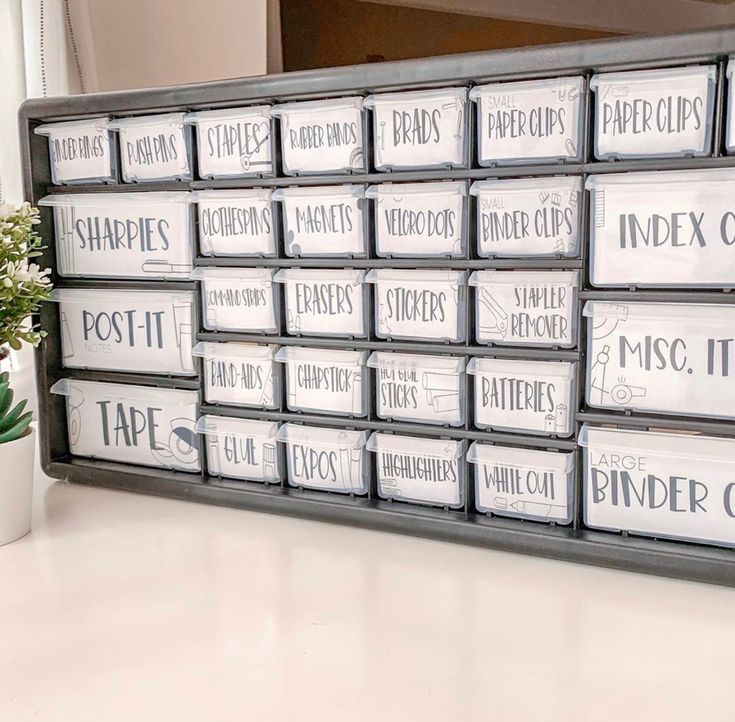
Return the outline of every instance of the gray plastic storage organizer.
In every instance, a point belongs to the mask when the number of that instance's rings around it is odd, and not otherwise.
[[[690,171],[735,168],[728,149],[728,58],[735,53],[735,29],[666,37],[618,39],[338,68],[177,87],[33,100],[22,105],[20,119],[26,199],[42,206],[42,233],[58,294],[40,310],[47,337],[37,352],[42,466],[49,475],[74,482],[314,519],[636,571],[735,586],[735,391],[735,327],[727,321],[733,306],[735,214],[691,183],[651,195],[661,207],[641,203],[641,192],[624,190],[628,172]],[[416,192],[424,182],[448,182],[446,195]],[[558,178],[559,184],[508,181]],[[208,178],[197,175],[205,151]],[[272,196],[235,189],[279,190]],[[648,283],[627,279],[632,268]],[[280,104],[301,113],[283,116]]]

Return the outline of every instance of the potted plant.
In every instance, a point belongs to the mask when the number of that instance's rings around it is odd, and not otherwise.
[[[30,320],[41,301],[49,297],[51,286],[48,269],[43,269],[30,260],[42,254],[41,239],[34,227],[40,222],[38,210],[26,203],[19,207],[0,205],[0,362],[9,355],[10,349],[19,350],[24,342],[36,347],[45,334]],[[23,536],[30,531],[34,466],[35,434],[31,425],[32,413],[26,410],[27,399],[14,404],[11,373],[5,372],[0,375],[0,544],[7,543]]]

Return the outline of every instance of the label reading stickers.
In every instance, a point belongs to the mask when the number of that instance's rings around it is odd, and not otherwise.
[[[735,439],[679,434],[590,427],[585,425],[580,432],[579,444],[584,447],[584,521],[587,526],[608,531],[625,531],[636,534],[735,547]]]
[[[714,168],[705,170],[665,171],[588,176],[586,186],[590,191],[590,276],[592,284],[600,287],[637,285],[655,287],[735,286],[735,276],[732,271],[735,246],[735,208],[732,199],[735,194],[735,170]]]
[[[66,397],[68,435],[70,451],[73,455],[194,472],[200,471],[199,441],[195,431],[198,397],[197,392],[162,388],[103,383],[70,379],[62,379],[53,385],[49,391]]]
[[[581,76],[545,80],[499,83],[472,87],[469,98],[477,103],[478,133],[478,159],[481,166],[561,160],[566,161],[578,161],[582,158],[584,119],[584,80]]]
[[[595,155],[597,159],[650,157],[705,156],[711,154],[714,103],[717,69],[713,64],[693,67],[606,73],[593,76],[589,86],[595,93]]]
[[[613,303],[590,301],[584,305],[583,313],[589,320],[587,364],[587,402],[594,407],[728,418],[735,418],[735,305],[694,304]]]

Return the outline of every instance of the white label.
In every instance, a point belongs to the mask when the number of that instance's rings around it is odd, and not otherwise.
[[[434,441],[402,437],[402,449],[378,448],[376,458],[379,492],[381,497],[398,499],[440,506],[459,507],[462,502],[462,474],[460,470],[460,463],[454,454],[458,442],[444,441],[440,440]],[[433,453],[425,453],[431,445]]]
[[[106,128],[86,126],[57,130],[51,130],[49,134],[49,145],[54,181],[57,183],[84,180],[105,179],[112,179],[112,171],[110,133]]]
[[[262,436],[242,433],[233,425],[233,432],[225,431],[206,435],[207,468],[211,475],[247,480],[275,482],[279,480],[280,476],[276,439]],[[251,424],[258,422],[247,422]]]
[[[188,207],[186,203],[161,201],[140,203],[129,200],[112,202],[108,205],[97,202],[86,203],[81,199],[72,203],[54,208],[57,259],[59,275],[66,276],[126,278],[187,278],[192,268],[192,253]]]
[[[204,313],[203,326],[210,330],[249,331],[274,333],[277,329],[274,289],[271,277],[262,279],[250,278],[208,278],[202,282],[202,294]]]
[[[364,200],[351,195],[333,196],[328,194],[324,196],[286,196],[282,203],[285,252],[290,256],[329,255],[365,255],[365,246],[363,208]]]
[[[584,508],[585,524],[590,527],[695,541],[711,542],[731,546],[735,545],[735,475],[732,461],[735,457],[735,443],[728,439],[727,461],[708,458],[703,453],[712,439],[689,436],[671,438],[668,448],[648,448],[647,432],[635,433],[638,449],[614,448],[614,439],[622,433],[606,429],[604,447],[597,447],[594,441],[597,430],[590,429],[590,442],[585,454]]]
[[[519,190],[512,189],[507,186],[496,189],[489,185],[478,193],[477,214],[478,249],[481,256],[501,255],[524,256],[561,254],[572,255],[577,252],[579,223],[579,188],[571,188],[567,185],[554,188],[544,184],[538,188]]]
[[[208,356],[203,360],[205,395],[207,402],[265,408],[273,408],[279,405],[280,400],[276,398],[275,376],[277,372],[275,362],[271,359]]]
[[[495,460],[485,458],[474,465],[476,497],[477,508],[481,511],[503,515],[542,519],[567,523],[570,518],[569,474],[551,466],[508,464],[501,459]],[[491,456],[491,451],[485,447],[485,454]],[[519,460],[524,452],[519,450]]]
[[[288,174],[354,171],[365,171],[362,112],[361,107],[331,107],[325,103],[325,108],[295,109],[283,109],[280,115],[284,172]]]
[[[686,313],[678,315],[679,305],[595,304],[593,308],[605,313],[606,318],[590,318],[587,384],[587,399],[590,406],[643,411],[735,418],[735,306],[694,305],[682,304],[681,309]],[[651,310],[650,318],[636,318],[633,311],[646,308]]]
[[[275,235],[271,203],[269,198],[232,198],[224,197],[220,200],[199,200],[198,205],[199,231],[199,241],[203,256],[266,256],[275,254]]]
[[[735,176],[707,178],[706,173],[692,174],[690,182],[683,182],[687,172],[675,183],[666,183],[665,176],[670,175],[672,182],[678,174],[662,174],[660,183],[651,182],[655,174],[638,176],[649,182],[625,184],[616,182],[605,185],[605,178],[591,192],[593,225],[591,237],[591,282],[596,285],[626,285],[631,284],[673,286],[717,285],[734,286],[735,280],[732,272],[735,237],[735,210],[732,199],[735,194]]]
[[[408,96],[392,105],[383,100],[376,103],[374,109],[375,144],[374,148],[376,168],[411,168],[453,166],[462,166],[465,162],[466,124],[465,117],[467,101],[454,93],[442,96],[417,94]]]
[[[198,439],[195,431],[197,392],[186,392],[192,400],[185,405],[180,404],[180,391],[174,392],[169,403],[166,398],[171,392],[165,389],[154,389],[149,400],[132,397],[139,389],[129,386],[131,397],[125,397],[127,387],[69,381],[71,393],[67,400],[67,408],[70,450],[73,455],[93,457],[129,463],[191,471],[200,470]]]
[[[681,155],[688,153],[702,153],[708,151],[711,123],[714,77],[713,65],[696,69],[674,70],[668,72],[632,73],[626,79],[623,74],[612,79],[606,78],[604,74],[593,79],[598,83],[596,93],[595,153],[597,157],[622,156]]]
[[[190,170],[184,124],[181,120],[166,120],[161,122],[142,124],[133,124],[120,127],[119,131],[120,151],[122,163],[123,177],[125,182],[185,178],[190,176]]]
[[[417,276],[409,277],[395,280],[381,279],[375,285],[376,315],[376,335],[382,338],[394,338],[459,341],[464,337],[464,329],[460,327],[464,317],[465,287],[458,282],[446,281],[422,280]]]
[[[287,443],[288,477],[290,485],[346,493],[364,493],[366,483],[364,461],[365,448],[353,448],[353,444],[346,441],[345,445],[324,445],[316,443],[291,441]]]
[[[411,356],[406,356],[405,364],[399,364],[395,358],[391,364],[380,365],[376,367],[377,395],[377,411],[378,417],[435,424],[462,425],[464,418],[463,399],[461,382],[464,378],[463,374],[440,368],[433,370],[426,368],[418,368],[410,363]]]
[[[582,126],[580,113],[584,82],[582,78],[560,78],[553,81],[514,83],[500,83],[482,87],[478,97],[479,159],[482,165],[505,161],[579,158]]]
[[[287,400],[289,409],[360,416],[364,416],[366,412],[364,405],[364,367],[307,360],[291,359],[286,364],[288,393]]]
[[[576,342],[576,289],[566,280],[554,281],[554,274],[550,273],[537,282],[519,279],[517,285],[508,282],[496,283],[482,283],[476,287],[477,327],[477,338],[479,342],[513,345],[530,345],[572,347]]]
[[[145,373],[190,374],[194,372],[192,352],[194,294],[179,294],[172,297],[166,293],[155,299],[133,291],[126,294],[120,291],[108,292],[97,289],[84,294],[84,301],[60,302],[60,318],[62,349],[62,362],[65,367],[106,369]]]
[[[474,385],[475,420],[477,426],[489,428],[501,428],[550,435],[567,435],[571,434],[574,414],[572,383],[570,379],[542,374],[482,371],[476,373]]]
[[[270,117],[262,112],[244,110],[236,117],[222,118],[210,117],[203,113],[196,121],[199,171],[202,178],[209,178],[272,174],[271,125]]]
[[[375,202],[375,215],[377,252],[379,256],[459,255],[463,253],[465,229],[464,204],[466,196],[456,193],[429,193],[425,194],[413,193],[402,194],[399,186],[389,193],[378,191]]]
[[[287,332],[291,335],[365,336],[364,300],[365,290],[362,281],[332,278],[325,272],[324,278],[320,279],[306,277],[302,280],[289,279],[285,282],[287,318]]]

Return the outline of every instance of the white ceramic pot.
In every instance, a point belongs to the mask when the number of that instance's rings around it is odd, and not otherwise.
[[[25,536],[31,529],[32,498],[34,469],[35,432],[32,428],[29,433],[17,440],[0,444],[0,545],[6,544]]]

